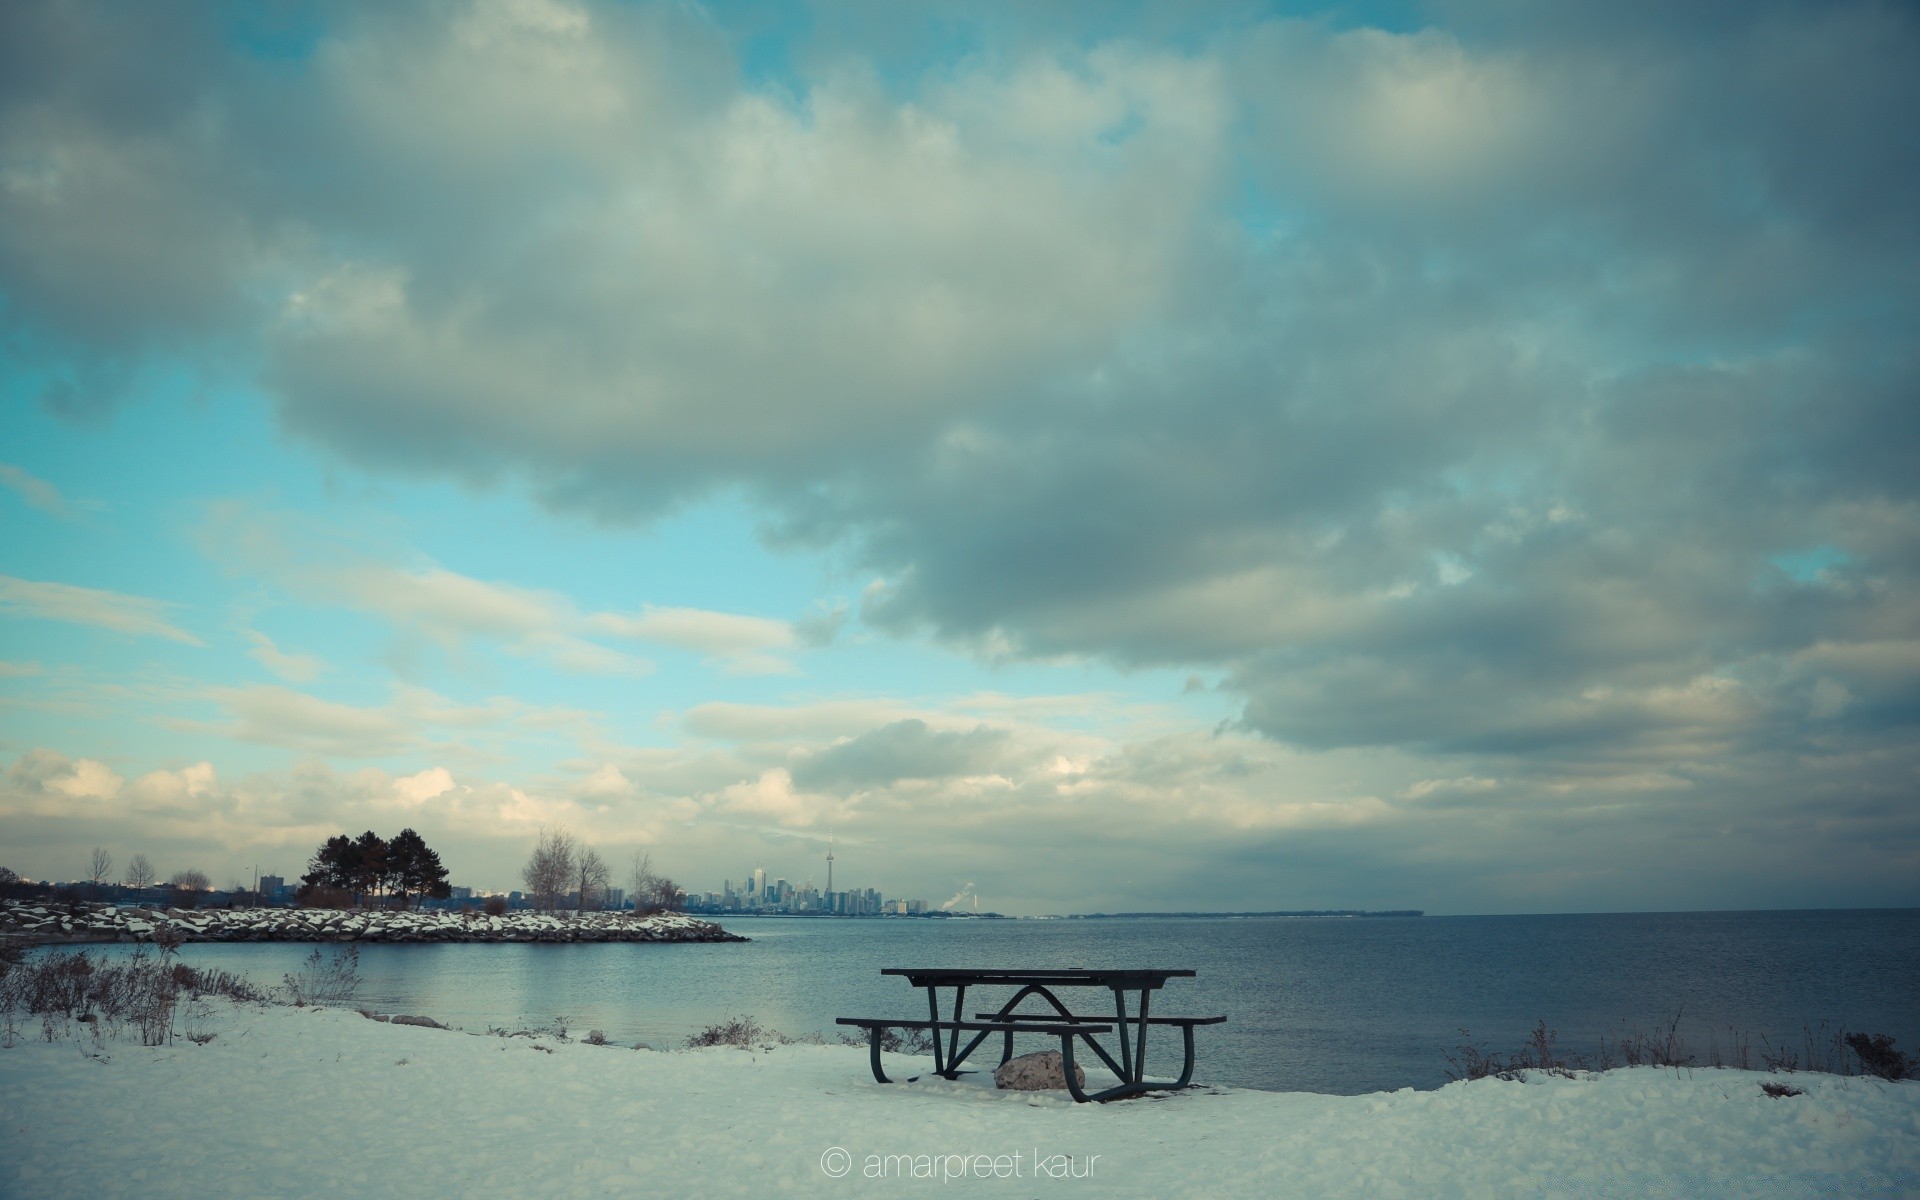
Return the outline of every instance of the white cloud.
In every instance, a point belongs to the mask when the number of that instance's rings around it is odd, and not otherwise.
[[[143,597],[53,582],[36,582],[0,575],[0,613],[93,626],[135,636],[158,637],[195,646],[205,645],[200,639],[166,620],[161,614],[174,605]]]
[[[383,619],[396,629],[453,653],[474,642],[496,645],[509,654],[573,674],[642,677],[656,670],[652,661],[593,640],[612,638],[648,642],[695,651],[726,674],[794,674],[798,669],[788,656],[802,642],[790,621],[683,607],[647,605],[639,613],[583,612],[571,598],[556,591],[476,578],[430,564],[401,567],[329,531],[314,528],[289,514],[262,514],[231,504],[211,505],[200,539],[211,555],[266,578],[305,599],[326,598]],[[255,657],[293,682],[309,680],[325,665],[307,657],[283,655],[264,635],[249,631],[256,644]],[[287,675],[286,667],[313,672],[303,676]]]
[[[326,664],[316,656],[299,653],[291,653],[281,650],[271,638],[257,631],[247,630],[246,635],[252,645],[247,654],[284,680],[297,683],[310,682],[326,669]]]
[[[13,490],[30,506],[57,517],[70,518],[75,515],[74,509],[54,485],[13,464],[0,463],[0,485]]]
[[[395,778],[392,782],[393,790],[398,797],[411,804],[420,804],[453,790],[457,785],[450,771],[443,767],[434,767],[412,775]]]

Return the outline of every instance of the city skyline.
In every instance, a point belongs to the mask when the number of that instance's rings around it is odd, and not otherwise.
[[[414,827],[467,886],[511,889],[539,831],[562,825],[617,866],[643,851],[673,880],[720,881],[748,862],[835,862],[836,882],[937,902],[971,882],[999,912],[1352,909],[1479,913],[1920,905],[1920,356],[1915,353],[1920,14],[1877,2],[1643,7],[1588,3],[714,5],[553,0],[162,6],[22,0],[0,10],[0,865],[33,878],[79,877],[94,845],[227,882],[260,866],[292,879],[326,836]]]

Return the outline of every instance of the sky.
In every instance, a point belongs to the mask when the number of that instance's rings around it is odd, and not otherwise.
[[[539,830],[561,825],[620,865],[636,852],[694,891],[752,872],[823,885],[830,836],[837,884],[1008,912],[1414,908],[1443,913],[1906,906],[1920,895],[1920,74],[1920,13],[1896,3],[1515,4],[634,3],[150,4],[24,1],[0,6],[0,864],[36,880],[83,878],[92,847],[229,882],[300,873],[326,836],[415,827],[467,887],[510,889]]]

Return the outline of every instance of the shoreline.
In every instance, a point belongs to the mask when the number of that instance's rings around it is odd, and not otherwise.
[[[648,1052],[548,1036],[502,1037],[365,1019],[355,1010],[205,999],[181,1010],[182,1038],[147,1047],[64,1022],[49,1038],[35,1021],[0,1057],[0,1192],[21,1197],[194,1197],[228,1190],[250,1194],[379,1194],[401,1179],[415,1196],[523,1195],[562,1198],[632,1194],[722,1196],[893,1194],[903,1186],[953,1185],[955,1195],[1153,1197],[1172,1195],[1365,1197],[1899,1194],[1920,1179],[1920,1084],[1825,1076],[1629,1068],[1581,1078],[1539,1077],[1350,1096],[1203,1087],[1154,1099],[1082,1106],[1060,1094],[995,1091],[987,1075],[880,1086],[867,1077],[864,1052],[832,1044]],[[478,1112],[433,1098],[539,1096],[538,1114],[490,1104]],[[1785,1077],[1802,1092],[1770,1099],[1762,1085]],[[903,1077],[925,1067],[925,1059],[887,1055]],[[165,1104],[128,1104],[132,1093],[166,1096]]]
[[[190,909],[128,908],[92,903],[60,904],[0,901],[0,941],[24,946],[141,943],[369,943],[376,944],[653,943],[717,943],[750,941],[714,923],[674,912],[638,917],[623,913],[554,914],[518,912],[495,917],[475,912],[303,909]]]

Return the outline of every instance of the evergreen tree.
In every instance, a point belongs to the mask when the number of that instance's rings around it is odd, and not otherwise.
[[[355,889],[359,873],[359,856],[355,843],[343,834],[326,840],[309,862],[309,872],[302,877],[303,883],[349,892]]]
[[[369,902],[387,889],[390,883],[390,872],[387,843],[369,829],[353,842],[353,848],[356,855],[354,888],[362,902]]]
[[[427,898],[446,898],[450,893],[446,870],[439,857],[412,828],[406,828],[386,845],[386,856],[391,878],[401,897],[403,906],[412,901]]]

